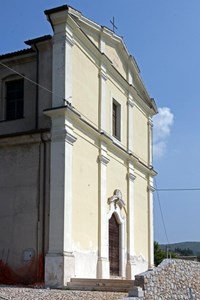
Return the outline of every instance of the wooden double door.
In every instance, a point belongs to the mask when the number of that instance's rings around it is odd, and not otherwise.
[[[110,270],[110,275],[115,277],[120,276],[120,227],[114,214],[113,214],[109,221],[109,252]]]

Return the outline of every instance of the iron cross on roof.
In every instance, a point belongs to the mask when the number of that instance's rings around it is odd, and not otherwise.
[[[114,34],[115,33],[115,29],[118,29],[115,24],[115,20],[114,15],[112,21],[110,20],[111,25],[112,23],[113,29]]]

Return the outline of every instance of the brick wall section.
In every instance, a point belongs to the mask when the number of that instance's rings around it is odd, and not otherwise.
[[[141,287],[144,291],[144,295],[146,300],[174,300],[178,299],[187,300],[200,299],[200,263],[198,262],[181,260],[177,259],[169,260],[171,259],[165,259],[159,266],[153,270],[142,273],[136,276],[135,281],[135,285]]]

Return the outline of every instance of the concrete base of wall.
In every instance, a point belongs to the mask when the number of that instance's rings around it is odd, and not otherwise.
[[[109,279],[110,277],[110,265],[109,261],[105,259],[100,258],[98,259],[97,268],[97,278],[102,279]]]
[[[45,286],[56,287],[56,288],[65,286],[70,280],[70,278],[74,276],[75,266],[75,260],[73,255],[71,254],[47,254],[45,258]]]

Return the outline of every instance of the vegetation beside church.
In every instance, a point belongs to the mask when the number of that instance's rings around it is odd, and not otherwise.
[[[168,257],[173,258],[177,258],[177,257],[176,253],[175,253],[171,251],[170,252],[166,250],[165,252],[163,249],[162,250],[158,242],[154,241],[154,265],[157,266],[164,260],[162,259],[170,258]]]

